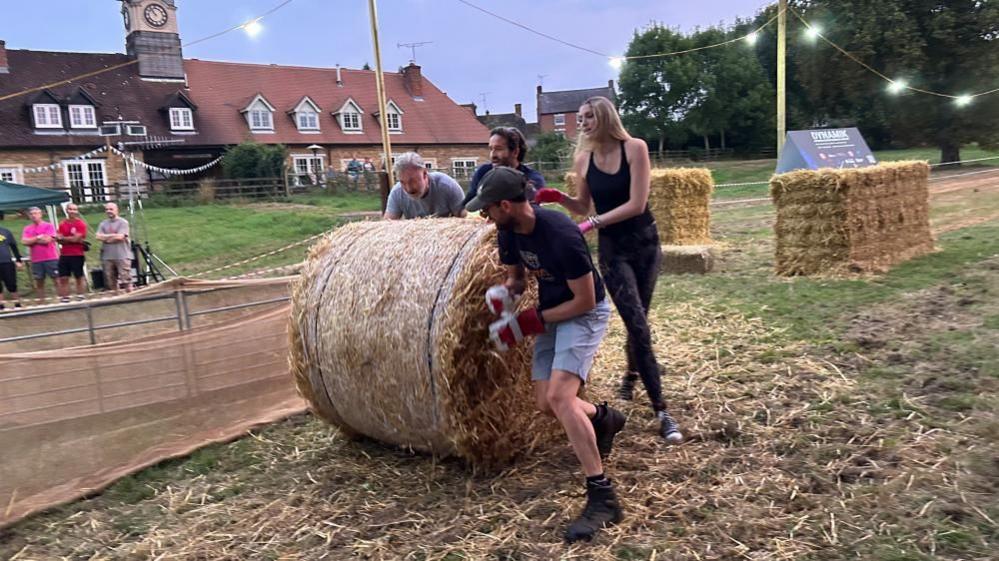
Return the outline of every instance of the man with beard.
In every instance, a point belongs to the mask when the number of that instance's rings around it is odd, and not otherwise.
[[[496,127],[490,131],[489,146],[491,161],[478,167],[473,174],[468,191],[463,202],[466,206],[477,194],[479,185],[482,179],[489,171],[498,166],[503,166],[516,169],[524,174],[527,180],[527,201],[533,201],[535,191],[546,186],[545,178],[537,171],[523,164],[528,149],[523,134],[515,127]]]
[[[478,194],[465,207],[470,211],[478,211],[496,224],[500,260],[506,266],[507,278],[503,285],[494,286],[486,292],[487,307],[500,316],[489,328],[490,338],[501,351],[521,343],[525,337],[535,335],[532,370],[536,403],[541,412],[555,417],[563,427],[584,473],[587,502],[581,515],[570,523],[564,535],[568,542],[591,539],[600,528],[620,522],[623,514],[611,482],[605,475],[601,462],[611,451],[614,437],[625,425],[625,416],[605,403],[593,404],[578,398],[578,390],[586,381],[594,356],[605,333],[610,313],[602,282],[592,262],[585,240],[577,225],[563,213],[531,206],[525,194],[527,179],[523,173],[508,167],[497,167],[484,175]],[[538,281],[539,307],[514,313],[516,301],[526,288],[528,270]]]

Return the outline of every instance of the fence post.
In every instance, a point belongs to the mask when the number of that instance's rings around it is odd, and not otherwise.
[[[380,188],[381,208],[381,214],[384,214],[386,210],[390,187],[388,181],[388,176],[387,172],[378,172],[377,174]]]
[[[96,345],[96,340],[92,313],[92,309],[89,303],[85,307],[88,326],[88,332],[91,345]]]

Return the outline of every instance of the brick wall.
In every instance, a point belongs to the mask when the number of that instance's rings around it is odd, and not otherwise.
[[[474,159],[477,166],[490,160],[485,138],[482,144],[468,145],[428,145],[392,144],[392,151],[394,155],[410,151],[416,151],[426,159],[431,161],[436,169],[450,170],[455,159]],[[324,150],[317,153],[325,156],[326,164],[332,163],[341,171],[348,160],[355,158],[363,162],[365,158],[370,158],[377,170],[381,170],[381,145],[364,145],[362,146],[326,146]],[[289,169],[292,164],[292,156],[311,156],[312,152],[301,146],[291,146],[289,150]]]
[[[39,187],[61,189],[67,189],[66,173],[64,168],[24,174],[24,169],[48,165],[74,159],[89,150],[77,148],[59,149],[38,148],[32,149],[0,149],[0,169],[7,169],[11,168],[15,170],[15,181],[24,184]],[[90,158],[86,161],[104,162],[105,181],[107,185],[126,184],[126,172],[123,159],[111,153],[104,152],[97,157]],[[140,172],[140,181],[144,182],[146,176],[144,172]],[[137,159],[143,159],[142,152],[136,152]]]
[[[554,114],[544,114],[540,115],[539,122],[540,127],[543,132],[562,132],[568,138],[575,138],[577,134],[577,128],[576,119],[577,112],[568,112],[563,114],[565,115],[565,126],[556,129],[554,122]]]

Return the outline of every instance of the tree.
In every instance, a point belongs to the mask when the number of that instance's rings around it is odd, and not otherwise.
[[[287,155],[287,149],[282,145],[267,145],[250,141],[246,141],[238,145],[228,148],[222,161],[224,174],[228,178],[243,179],[281,177]]]
[[[703,74],[695,57],[682,56],[658,57],[629,60],[625,62],[619,77],[619,104],[625,124],[631,133],[650,140],[657,139],[661,152],[668,142],[685,142],[689,132],[686,120],[691,110],[701,104],[706,93],[702,82]],[[636,32],[625,55],[631,57],[681,50],[691,48],[691,40],[674,31],[657,24],[649,27],[641,33]]]
[[[535,146],[531,148],[528,154],[533,161],[543,164],[553,163],[557,163],[559,169],[566,167],[564,164],[570,160],[573,149],[572,143],[561,134],[552,132],[546,132],[537,136]],[[551,167],[542,165],[540,169],[548,169]]]
[[[710,148],[709,136],[717,135],[720,147],[725,149],[732,137],[741,148],[758,148],[774,144],[772,131],[775,117],[775,100],[774,89],[767,80],[763,69],[751,50],[741,42],[725,46],[697,51],[684,56],[694,57],[700,66],[702,74],[701,82],[705,93],[700,104],[692,109],[688,117],[688,124],[693,132],[703,137],[705,149]],[[691,37],[696,47],[713,45],[744,35],[747,31],[738,26],[732,30],[712,28],[697,32]]]
[[[794,3],[806,20],[824,24],[826,36],[857,58],[893,79],[905,80],[911,87],[957,95],[991,89],[999,82],[999,4],[980,0],[882,0],[878,2],[863,0],[803,0]],[[816,116],[828,124],[855,124],[878,144],[892,142],[909,145],[930,144],[940,148],[942,161],[960,161],[960,145],[971,142],[992,145],[999,144],[999,95],[983,96],[960,108],[953,99],[914,92],[904,92],[896,97],[886,92],[886,82],[821,41],[813,46],[791,42],[788,49],[801,51],[794,61],[798,79]],[[801,28],[789,25],[789,43]]]

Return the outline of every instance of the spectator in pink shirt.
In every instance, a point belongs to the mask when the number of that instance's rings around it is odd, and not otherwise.
[[[53,225],[42,220],[42,210],[37,207],[30,207],[27,214],[32,223],[24,228],[22,236],[22,243],[29,248],[31,263],[32,274],[36,282],[39,303],[44,303],[46,299],[45,290],[45,277],[52,278],[55,287],[58,276],[58,263],[59,255],[56,240],[56,230]]]

